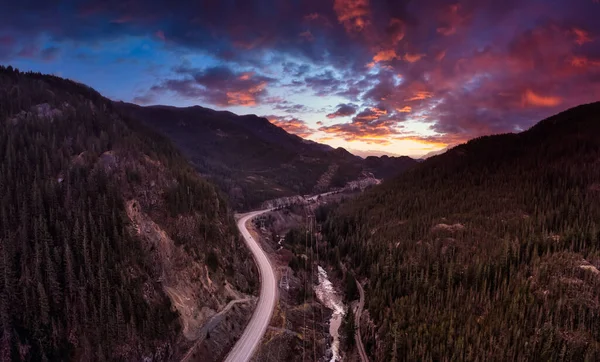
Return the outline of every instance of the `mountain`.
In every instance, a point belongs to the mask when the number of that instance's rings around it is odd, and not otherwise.
[[[251,115],[238,116],[230,112],[212,110],[197,106],[185,108],[158,106],[143,107],[125,103],[116,103],[117,107],[127,114],[146,123],[167,136],[178,146],[200,173],[208,177],[226,193],[235,208],[244,209],[255,207],[263,201],[285,196],[314,193],[345,185],[349,181],[355,180],[363,176],[365,171],[379,174],[379,169],[367,168],[363,160],[340,148],[336,149],[295,136],[272,124],[267,119]],[[410,162],[400,162],[396,174],[411,166]],[[388,175],[394,173],[386,162],[384,174]]]
[[[331,265],[343,264],[354,269],[359,277],[368,280],[366,294],[367,317],[361,319],[363,339],[371,359],[382,361],[405,360],[509,360],[600,361],[600,102],[574,108],[544,120],[523,133],[481,137],[426,160],[408,171],[343,204],[328,215],[323,228]]]
[[[440,150],[432,151],[420,157],[420,159],[424,160],[434,156],[442,154],[448,150],[448,147],[446,147]]]
[[[177,360],[202,332],[200,327],[231,300],[256,291],[257,283],[254,265],[237,232],[231,211],[214,186],[202,179],[166,138],[120,112],[111,101],[84,85],[52,76],[20,72],[10,67],[0,67],[0,264],[0,357],[3,361],[92,360]],[[212,351],[214,359],[224,351]],[[225,352],[229,342],[225,341],[222,346]]]
[[[388,179],[398,175],[403,171],[409,169],[417,163],[414,159],[407,156],[392,157],[384,155],[379,157],[373,156],[369,156],[365,158],[364,162],[366,170],[373,173],[377,179]]]

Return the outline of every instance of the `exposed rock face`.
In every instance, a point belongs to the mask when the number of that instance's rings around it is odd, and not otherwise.
[[[15,125],[22,121],[34,119],[39,120],[48,121],[52,122],[55,119],[63,115],[63,110],[54,108],[48,103],[43,103],[34,106],[28,111],[22,111],[13,117],[9,119],[9,122]],[[70,107],[66,102],[62,108],[65,109]]]
[[[257,291],[257,274],[250,254],[239,237],[231,211],[214,186],[201,178],[169,141],[116,109],[113,103],[90,88],[74,82],[37,73],[24,73],[0,66],[0,165],[1,215],[0,220],[3,286],[0,290],[1,309],[0,352],[4,360],[142,360],[153,361],[180,360],[203,334],[207,325],[217,328],[221,317],[229,320],[225,330],[241,330],[251,311],[253,299],[247,297]],[[231,343],[236,333],[223,333],[218,342],[218,354]],[[231,301],[238,301],[235,307],[227,308]]]

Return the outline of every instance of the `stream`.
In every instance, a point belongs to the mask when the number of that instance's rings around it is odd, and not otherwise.
[[[315,288],[316,295],[320,302],[333,311],[330,321],[329,332],[333,339],[331,347],[332,355],[330,362],[340,361],[339,348],[339,329],[345,314],[346,314],[346,308],[342,301],[342,297],[337,293],[328,277],[327,272],[320,266],[318,266],[318,276],[319,284]]]

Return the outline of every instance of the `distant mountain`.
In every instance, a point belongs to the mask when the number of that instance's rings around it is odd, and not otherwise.
[[[346,264],[368,281],[366,304],[371,321],[363,320],[362,332],[372,360],[528,360],[599,361],[600,355],[600,102],[574,108],[547,119],[522,133],[481,137],[428,159],[399,176],[344,204],[329,216],[323,230],[332,258],[331,265]]]
[[[395,154],[393,153],[376,150],[366,150],[368,151],[353,149],[348,149],[349,152],[362,158],[366,158],[370,156],[380,157],[383,156],[395,157],[399,157],[402,155]]]
[[[420,159],[424,160],[434,156],[442,154],[448,150],[449,149],[447,146],[446,148],[440,149],[441,150],[432,151],[420,157]]]
[[[159,106],[143,107],[131,104],[117,103],[119,109],[133,117],[142,121],[171,138],[201,174],[205,175],[219,185],[222,190],[228,194],[231,202],[235,208],[244,209],[255,207],[263,201],[285,196],[313,193],[344,185],[348,182],[364,176],[366,172],[372,172],[375,176],[397,174],[411,166],[409,161],[395,163],[383,162],[381,171],[377,162],[368,167],[362,159],[340,148],[336,149],[295,136],[272,124],[267,119],[251,115],[238,116],[230,112],[217,111],[197,106],[185,108]],[[394,172],[394,164],[398,167]]]
[[[87,86],[53,76],[22,72],[0,66],[0,332],[0,359],[4,361],[53,361],[68,360],[91,361],[178,360],[202,333],[201,327],[211,315],[224,308],[232,297],[256,291],[257,279],[249,253],[240,244],[232,213],[213,185],[203,180],[166,138],[122,113],[108,100]],[[229,319],[228,329],[246,322],[243,316]],[[222,351],[210,351],[217,360]],[[219,342],[225,347],[232,342],[226,339]]]
[[[377,179],[388,179],[398,175],[403,171],[407,170],[415,165],[417,161],[407,156],[393,157],[383,155],[379,157],[369,156],[365,158],[364,163],[366,170],[373,173]]]

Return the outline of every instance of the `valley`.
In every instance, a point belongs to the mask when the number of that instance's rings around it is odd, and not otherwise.
[[[412,0],[125,0],[1,0],[0,5],[0,362],[374,362],[521,361],[600,362],[600,20],[600,0],[522,0],[516,1]]]
[[[544,120],[524,132],[480,137],[421,162],[401,157],[356,158],[342,149],[331,149],[293,136],[258,117],[237,115],[200,108],[141,108],[108,100],[90,88],[58,77],[0,67],[1,141],[2,197],[0,225],[2,232],[2,355],[11,360],[123,360],[140,359],[198,361],[321,361],[474,360],[484,355],[493,360],[595,360],[599,357],[600,256],[599,251],[600,103],[585,104]],[[181,130],[163,124],[168,117],[181,117]],[[205,137],[201,148],[194,146],[194,136]],[[235,137],[233,144],[212,139]],[[240,158],[241,148],[256,150]],[[258,183],[241,185],[244,178]],[[217,162],[208,168],[206,159]]]

